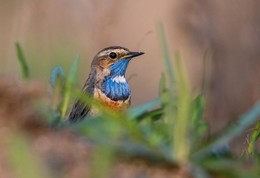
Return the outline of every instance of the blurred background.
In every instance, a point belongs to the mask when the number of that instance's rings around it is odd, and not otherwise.
[[[79,75],[78,85],[82,86],[89,72],[91,60],[100,49],[113,45],[120,45],[135,51],[142,51],[146,54],[132,61],[128,69],[127,76],[131,78],[130,82],[132,90],[132,102],[134,106],[148,101],[158,97],[158,89],[160,76],[164,69],[160,48],[157,27],[158,23],[162,22],[165,28],[172,57],[176,51],[180,52],[185,67],[192,91],[196,94],[200,94],[204,82],[208,83],[207,96],[207,109],[205,117],[210,123],[212,133],[217,131],[246,111],[260,98],[260,44],[260,2],[253,0],[228,0],[209,1],[203,0],[191,1],[185,0],[179,1],[175,0],[153,1],[146,0],[132,1],[109,0],[105,1],[95,0],[79,0],[75,1],[67,0],[47,0],[43,1],[27,0],[0,0],[0,75],[19,77],[20,71],[15,49],[15,43],[19,42],[23,48],[30,67],[33,78],[39,80],[43,80],[47,86],[51,70],[57,65],[61,65],[67,73],[74,56],[80,56]]]

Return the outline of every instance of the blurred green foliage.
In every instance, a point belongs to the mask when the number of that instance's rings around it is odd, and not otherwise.
[[[17,56],[20,63],[22,76],[24,79],[28,79],[30,76],[29,66],[28,66],[25,55],[19,43],[17,41],[16,46]]]
[[[259,162],[254,162],[250,169],[243,169],[243,162],[247,159],[246,157],[240,158],[230,156],[229,151],[227,146],[230,141],[242,133],[252,124],[256,123],[257,119],[260,115],[260,103],[254,106],[235,123],[226,127],[224,131],[210,138],[205,139],[208,129],[207,123],[203,120],[203,116],[205,105],[205,97],[200,95],[194,96],[190,91],[183,67],[182,61],[179,53],[172,59],[168,50],[166,36],[164,32],[163,25],[159,23],[158,28],[158,32],[163,59],[166,67],[165,73],[162,75],[159,88],[160,98],[120,113],[114,112],[110,110],[92,98],[83,93],[75,85],[78,61],[78,58],[74,59],[69,74],[65,75],[61,67],[55,68],[51,75],[52,94],[53,102],[51,108],[53,111],[48,119],[51,125],[59,125],[61,129],[69,127],[75,130],[81,137],[91,139],[97,146],[94,152],[93,161],[91,172],[92,177],[101,178],[106,176],[114,162],[118,152],[123,153],[129,156],[134,156],[138,155],[154,161],[162,161],[168,164],[181,165],[189,165],[194,171],[194,177],[210,177],[212,173],[221,177],[259,177]],[[42,177],[41,170],[28,153],[29,149],[22,137],[18,137],[10,147],[12,163],[17,166],[16,174],[27,174],[28,169],[32,168],[31,177]],[[100,113],[91,119],[87,118],[80,122],[74,123],[69,123],[65,120],[69,107],[69,103],[77,96],[81,101],[100,109]],[[248,153],[253,157],[257,157],[255,147],[256,142],[259,137],[259,122],[257,122],[248,147]],[[24,78],[29,78],[29,69],[20,46],[17,43],[17,52]],[[25,157],[19,157],[22,155],[29,155]],[[20,167],[21,162],[26,163]]]
[[[39,158],[34,157],[31,153],[31,151],[32,151],[28,145],[28,141],[25,136],[21,133],[13,133],[11,140],[11,143],[9,144],[8,155],[10,159],[11,164],[14,169],[13,168],[15,177],[24,178],[42,178],[49,177],[49,175],[44,166],[40,164]]]

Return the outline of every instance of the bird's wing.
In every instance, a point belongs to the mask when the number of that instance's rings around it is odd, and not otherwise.
[[[74,103],[71,110],[68,119],[73,122],[76,121],[80,120],[87,116],[91,108],[89,105],[87,105],[79,100],[78,98]],[[94,90],[95,79],[96,75],[96,71],[91,71],[93,72],[90,72],[89,76],[83,88],[83,92],[85,92],[91,96],[93,96]]]
[[[73,122],[76,121],[83,119],[85,117],[86,117],[90,110],[90,106],[86,105],[79,100],[76,100],[74,104],[73,105],[73,106],[69,115],[69,120]]]

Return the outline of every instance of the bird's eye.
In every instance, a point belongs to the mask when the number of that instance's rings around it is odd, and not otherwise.
[[[109,56],[111,59],[115,59],[117,56],[118,55],[114,52],[111,52],[109,55]]]

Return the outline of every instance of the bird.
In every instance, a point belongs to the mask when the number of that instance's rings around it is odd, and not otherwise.
[[[139,56],[144,54],[144,52],[133,52],[128,49],[124,47],[118,46],[112,46],[103,49],[96,54],[91,63],[91,67],[90,72],[86,81],[83,87],[82,92],[84,92],[95,99],[99,100],[102,103],[113,110],[118,111],[128,108],[131,102],[131,92],[130,87],[125,77],[128,65],[132,58]],[[84,103],[77,98],[72,107],[68,117],[69,121],[79,121],[83,119],[88,116],[92,116],[96,113],[96,109]]]

